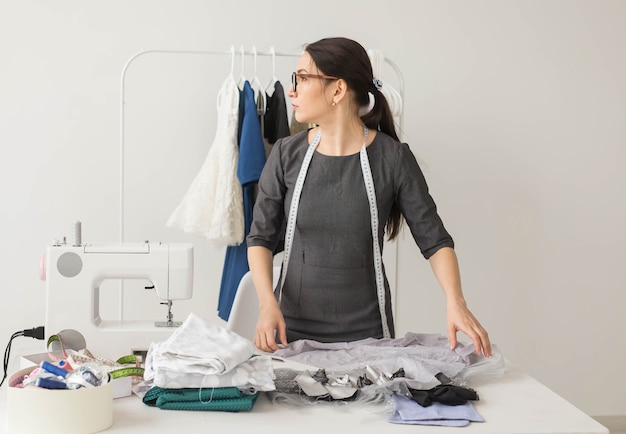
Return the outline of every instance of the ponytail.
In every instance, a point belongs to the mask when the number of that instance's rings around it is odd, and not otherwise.
[[[395,126],[393,116],[387,100],[381,91],[373,85],[373,89],[369,92],[373,95],[375,102],[372,110],[362,116],[361,119],[366,126],[371,129],[375,129],[383,132],[398,141],[400,141],[395,130]]]
[[[386,98],[381,92],[382,83],[374,77],[370,60],[364,48],[358,42],[345,38],[325,38],[304,47],[320,70],[327,75],[344,79],[355,93],[355,102],[358,107],[368,107],[370,100],[369,94],[373,95],[374,100],[373,109],[361,116],[361,120],[367,128],[380,131],[399,141],[395,128],[393,116]],[[386,223],[386,232],[389,240],[395,239],[399,232],[404,219],[395,200]]]
[[[386,134],[399,141],[395,128],[394,120],[388,103],[385,97],[376,86],[371,92],[374,97],[374,106],[369,112],[360,117],[366,127],[378,130]],[[403,221],[403,217],[395,200],[386,223],[386,231],[388,240],[393,240],[399,234]]]

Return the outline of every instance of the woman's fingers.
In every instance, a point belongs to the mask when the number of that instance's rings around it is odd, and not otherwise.
[[[458,343],[456,334],[459,330],[464,333],[472,340],[477,354],[482,354],[487,357],[492,356],[492,346],[487,332],[468,309],[464,309],[461,311],[455,310],[449,313],[449,320],[448,331],[451,349],[455,348]]]

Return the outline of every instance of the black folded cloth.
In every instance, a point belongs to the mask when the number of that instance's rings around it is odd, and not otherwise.
[[[411,399],[424,407],[428,407],[434,402],[452,406],[465,404],[468,400],[478,400],[479,398],[475,390],[450,384],[442,384],[428,390],[420,390],[408,388],[412,397]]]

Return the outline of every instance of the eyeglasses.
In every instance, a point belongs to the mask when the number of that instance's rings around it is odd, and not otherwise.
[[[333,80],[338,80],[339,78],[338,77],[315,74],[300,73],[294,72],[292,74],[291,81],[292,87],[294,92],[297,92],[298,78],[302,79],[303,78],[313,78]]]

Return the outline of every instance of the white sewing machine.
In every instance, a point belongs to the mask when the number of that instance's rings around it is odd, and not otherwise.
[[[193,279],[193,245],[186,243],[173,244],[151,243],[81,244],[79,231],[70,245],[64,240],[47,247],[41,266],[41,278],[46,281],[45,339],[65,329],[75,329],[84,336],[89,350],[97,355],[114,360],[128,354],[146,352],[151,342],[165,341],[180,323],[174,321],[171,309],[172,301],[191,298]],[[101,286],[106,279],[144,279],[153,283],[145,289],[153,289],[161,303],[167,306],[166,321],[140,321],[120,319],[101,319],[100,304]],[[118,291],[124,291],[122,280]]]

